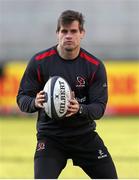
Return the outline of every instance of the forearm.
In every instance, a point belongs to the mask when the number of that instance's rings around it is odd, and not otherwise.
[[[18,95],[17,98],[17,103],[21,111],[25,112],[32,113],[36,112],[38,110],[35,106],[35,99],[36,98],[25,95]]]
[[[92,83],[89,88],[88,94],[88,100],[85,105],[84,103],[82,106],[82,111],[81,115],[89,120],[96,120],[101,118],[104,114],[108,100],[108,93],[107,82],[107,78],[105,68],[103,64],[100,64],[100,65],[95,74]]]
[[[90,121],[95,120],[97,120],[101,118],[104,114],[106,105],[102,103],[93,103],[88,105],[82,104],[81,103],[80,108],[82,108],[80,113],[80,109],[79,112],[80,116],[84,117]]]

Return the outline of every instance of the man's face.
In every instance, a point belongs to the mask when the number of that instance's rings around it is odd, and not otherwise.
[[[57,33],[58,42],[59,46],[67,51],[72,51],[80,47],[80,43],[82,38],[84,37],[84,33],[85,33],[84,31],[80,31],[79,27],[79,23],[78,21],[74,21],[70,24],[66,25],[63,26],[62,24],[60,29]]]

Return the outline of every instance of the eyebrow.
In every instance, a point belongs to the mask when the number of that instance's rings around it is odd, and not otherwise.
[[[59,31],[64,32],[65,32],[65,33],[69,31],[74,33],[75,32],[76,32],[80,29],[71,29],[69,30],[65,28],[64,28]]]

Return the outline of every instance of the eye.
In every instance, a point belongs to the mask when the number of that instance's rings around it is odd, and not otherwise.
[[[66,29],[64,29],[60,31],[62,32],[60,33],[66,34],[68,31]]]
[[[70,33],[74,34],[78,32],[78,30],[74,29],[70,31],[72,32]]]

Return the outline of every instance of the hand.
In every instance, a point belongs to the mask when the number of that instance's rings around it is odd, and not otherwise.
[[[69,117],[75,114],[79,111],[79,104],[77,100],[75,98],[74,92],[72,92],[72,99],[69,100],[69,103],[67,112],[66,117]]]
[[[35,107],[40,108],[44,108],[43,104],[45,101],[45,92],[43,91],[39,91],[41,92],[37,93],[35,100]]]

